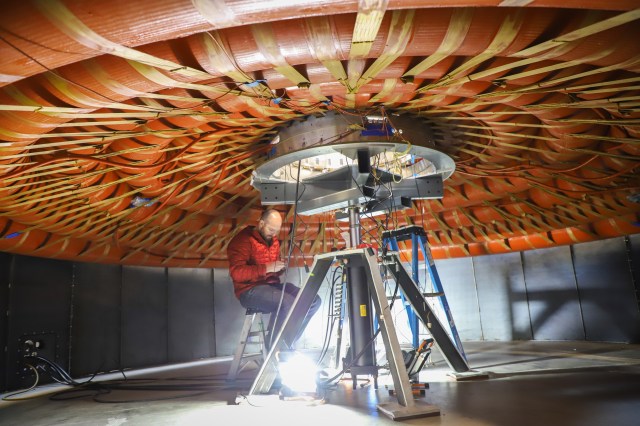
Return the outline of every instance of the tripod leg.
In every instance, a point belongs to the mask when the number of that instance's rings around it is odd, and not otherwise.
[[[309,275],[298,294],[290,311],[287,316],[276,337],[272,341],[269,352],[250,389],[249,395],[269,392],[278,373],[276,364],[275,355],[279,350],[290,349],[299,330],[302,320],[307,313],[320,287],[333,260],[334,259],[328,258],[315,259]]]
[[[408,374],[404,364],[404,360],[389,307],[385,290],[381,279],[376,257],[374,254],[364,254],[365,260],[368,264],[368,279],[376,312],[379,317],[379,322],[391,373],[393,380],[395,391],[399,404],[405,407],[413,407],[415,404],[413,397],[411,385],[408,378]]]

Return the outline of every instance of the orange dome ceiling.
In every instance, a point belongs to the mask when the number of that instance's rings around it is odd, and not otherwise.
[[[640,149],[640,11],[637,1],[550,1],[522,0],[432,1],[427,0],[293,1],[84,1],[38,0],[31,2],[5,2],[0,25],[0,251],[62,259],[129,264],[208,267],[225,265],[225,246],[236,229],[256,221],[261,211],[260,195],[250,184],[252,171],[266,160],[275,131],[289,121],[329,111],[350,116],[381,110],[420,116],[434,128],[434,146],[455,160],[456,172],[445,182],[444,199],[413,201],[413,208],[395,212],[389,223],[424,225],[436,258],[498,253],[589,241],[640,232],[640,181],[638,174]],[[328,213],[305,217],[294,238],[306,255],[342,247],[342,226]],[[370,231],[364,240],[378,236],[380,218],[369,218],[362,222]],[[292,222],[293,208],[283,205],[288,224]]]

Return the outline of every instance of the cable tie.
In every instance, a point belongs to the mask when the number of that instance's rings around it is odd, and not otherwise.
[[[262,79],[258,80],[256,80],[249,82],[245,82],[241,84],[248,86],[246,87],[255,87],[259,85],[261,83],[266,83],[266,80]]]
[[[138,196],[135,196],[132,200],[129,207],[131,208],[140,207],[149,207],[156,203],[158,201],[151,198],[147,198]]]

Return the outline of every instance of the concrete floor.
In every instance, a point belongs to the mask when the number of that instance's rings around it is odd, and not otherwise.
[[[208,386],[198,394],[193,391],[151,391],[115,390],[110,393],[60,401],[50,401],[51,392],[61,388],[50,385],[39,388],[41,396],[27,401],[0,403],[0,424],[8,426],[81,425],[129,426],[138,425],[300,425],[390,425],[394,424],[463,426],[490,425],[501,426],[552,425],[575,426],[628,426],[640,424],[640,345],[630,345],[575,342],[466,342],[465,348],[471,368],[490,374],[487,380],[456,382],[447,374],[451,371],[436,353],[432,358],[433,363],[421,373],[421,380],[430,384],[423,401],[440,407],[440,416],[394,422],[377,411],[376,404],[395,400],[384,386],[392,379],[381,373],[378,390],[364,380],[358,390],[352,390],[350,378],[328,393],[326,401],[281,401],[275,396],[251,396],[238,406],[234,404],[237,394],[245,394],[251,382],[249,370],[235,388],[224,384],[224,375],[229,364],[229,358],[202,362],[158,372],[143,371],[127,373],[131,384]]]

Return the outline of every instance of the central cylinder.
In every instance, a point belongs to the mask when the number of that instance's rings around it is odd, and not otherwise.
[[[360,223],[359,208],[355,207],[349,209],[350,238],[350,243],[352,248],[356,248],[361,242],[361,230]]]
[[[369,344],[373,337],[373,319],[371,313],[371,297],[367,280],[367,275],[363,265],[348,265],[347,272],[347,283],[349,310],[351,360],[360,353],[364,353],[352,364],[351,371],[352,376],[359,374],[369,374],[376,369],[374,341]],[[361,243],[361,234],[359,208],[349,208],[351,248],[355,248]]]

